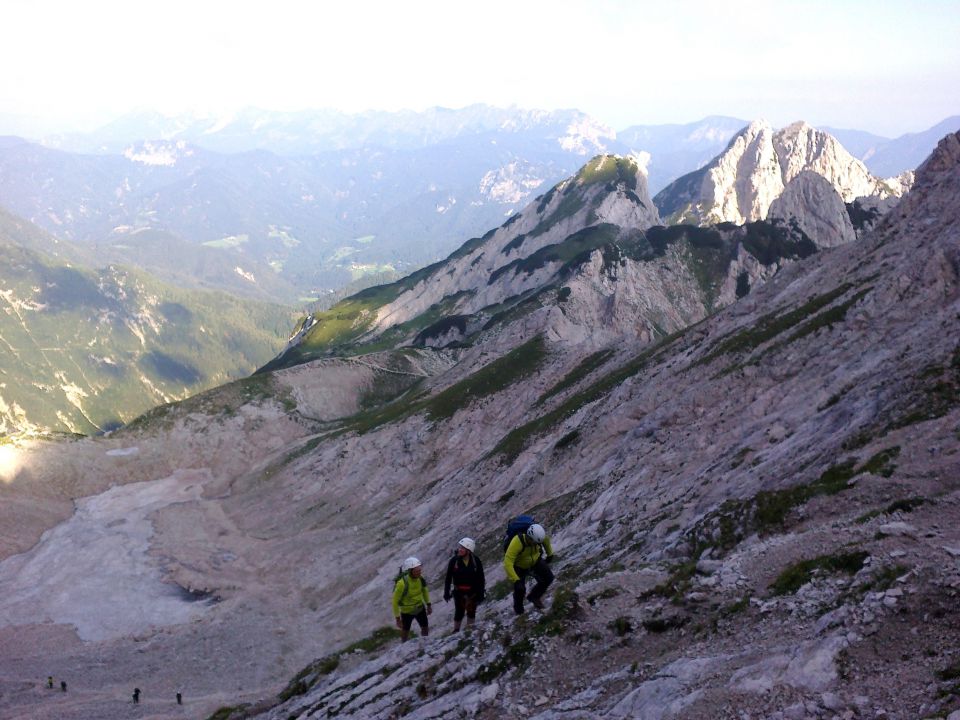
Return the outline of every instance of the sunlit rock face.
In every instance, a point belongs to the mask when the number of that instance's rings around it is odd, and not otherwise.
[[[901,196],[909,179],[904,177],[882,180],[872,176],[864,165],[847,152],[835,138],[802,122],[796,122],[776,132],[766,121],[760,120],[752,123],[733,139],[727,149],[706,166],[677,180],[653,198],[662,216],[669,222],[690,222],[696,224],[731,222],[741,224],[766,218],[771,205],[790,182],[805,170],[824,177],[846,203],[863,196]]]
[[[820,248],[832,247],[856,240],[856,234],[845,203],[827,179],[813,171],[804,170],[787,184],[782,194],[771,203],[768,214],[768,219],[794,223]]]

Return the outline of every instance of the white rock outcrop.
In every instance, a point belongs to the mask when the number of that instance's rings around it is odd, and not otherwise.
[[[782,194],[771,203],[768,214],[769,220],[781,220],[788,223],[792,221],[820,248],[832,247],[856,240],[856,234],[843,200],[826,178],[810,170],[804,170],[787,184]]]
[[[667,221],[694,223],[704,225],[725,222],[743,223],[766,219],[771,205],[791,181],[806,170],[824,177],[846,203],[863,196],[900,196],[911,179],[905,176],[884,180],[874,177],[861,162],[848,153],[834,137],[801,121],[776,131],[764,120],[752,123],[733,139],[727,149],[704,168],[679,179],[659,193],[654,200]]]

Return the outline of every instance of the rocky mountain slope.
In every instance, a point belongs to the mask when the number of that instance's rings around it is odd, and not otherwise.
[[[242,301],[222,293],[184,290],[161,282],[146,273],[111,264],[95,272],[71,260],[82,253],[15,216],[0,213],[0,434],[63,432],[90,434],[114,428],[156,405],[176,400],[247,374],[272,356],[282,344],[292,313],[283,307],[256,301]]]
[[[558,297],[441,349],[400,340],[378,352],[345,357],[347,337],[305,360],[158,410],[108,438],[12,448],[4,454],[0,583],[0,717],[68,718],[203,717],[222,707],[215,717],[642,717],[646,718],[933,717],[957,710],[957,622],[960,437],[960,212],[960,137],[950,136],[920,172],[914,190],[877,229],[857,242],[774,263],[777,270],[728,307],[664,336],[645,337],[621,320],[622,334],[602,341],[592,328],[616,313],[564,316]],[[434,587],[455,541],[472,535],[489,569],[490,596],[474,633],[445,637],[450,609],[437,602],[431,637],[400,646],[388,626],[390,581],[402,557],[418,554]],[[507,517],[532,511],[554,535],[557,581],[548,610],[514,621],[498,564],[498,543]],[[578,278],[626,286],[637,281],[640,263]],[[356,340],[381,337],[396,325],[386,324],[350,324]],[[610,204],[627,208],[626,181],[618,164]],[[654,258],[647,266],[662,284],[682,266]],[[47,674],[70,683],[67,694],[44,689]],[[565,322],[584,326],[578,334],[553,332]],[[140,707],[129,702],[133,686],[143,689]],[[604,247],[596,247],[589,262],[602,265]],[[567,195],[587,200],[590,185]],[[412,289],[391,290],[389,304]],[[596,312],[617,307],[590,301]]]
[[[703,229],[690,226],[663,228],[647,192],[644,174],[632,158],[596,156],[573,177],[559,184],[498,228],[469,241],[448,258],[395,283],[366,290],[306,319],[285,353],[266,368],[273,369],[335,354],[355,354],[410,345],[441,347],[474,342],[474,338],[533,314],[537,327],[551,339],[583,346],[600,346],[626,336],[649,341],[673,333],[742,296],[778,270],[783,262],[809,255],[817,249],[808,237],[788,225],[777,227],[764,223]]]
[[[885,180],[875,178],[832,137],[800,121],[777,131],[764,121],[756,121],[748,126],[731,141],[727,149],[706,166],[679,179],[656,195],[654,202],[667,222],[689,222],[695,224],[708,224],[724,222],[742,223],[766,218],[771,203],[783,193],[786,186],[804,171],[811,171],[826,178],[846,203],[865,196],[900,196],[909,185],[910,177]]]

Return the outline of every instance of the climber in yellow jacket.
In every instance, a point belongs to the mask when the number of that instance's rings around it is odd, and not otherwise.
[[[503,564],[508,578],[514,585],[514,611],[517,616],[524,614],[525,583],[526,577],[532,573],[537,581],[534,587],[526,597],[539,611],[545,608],[542,598],[554,578],[553,574],[548,564],[553,558],[553,551],[550,539],[541,525],[533,524],[524,532],[518,533],[512,537],[506,547]]]
[[[422,636],[427,636],[429,632],[428,623],[428,615],[433,613],[426,581],[422,577],[422,564],[416,557],[407,557],[401,567],[401,574],[396,583],[392,598],[392,607],[397,627],[401,630],[401,641],[406,641],[409,636],[410,629],[414,620],[418,622]]]

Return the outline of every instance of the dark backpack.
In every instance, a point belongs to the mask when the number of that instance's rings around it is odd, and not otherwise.
[[[508,522],[503,543],[503,550],[506,551],[513,537],[519,535],[523,536],[532,525],[536,522],[532,516],[528,515],[519,515]]]

